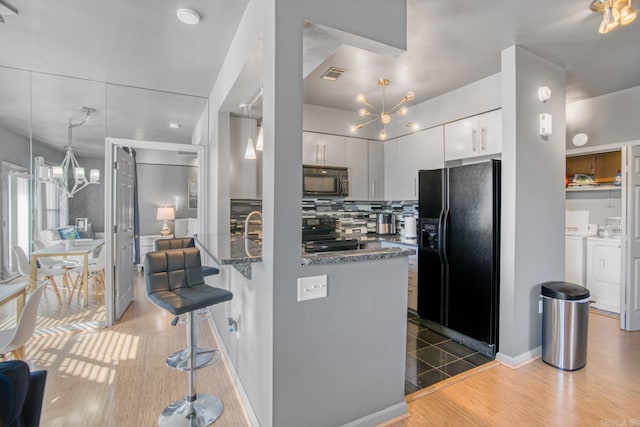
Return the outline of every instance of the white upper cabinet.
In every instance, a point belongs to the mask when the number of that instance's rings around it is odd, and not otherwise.
[[[437,127],[414,133],[398,138],[397,171],[398,176],[397,181],[398,188],[394,191],[395,195],[394,200],[418,200],[418,172],[422,169],[436,169],[444,167],[443,129],[441,125]]]
[[[385,199],[384,188],[385,181],[384,146],[384,142],[369,140],[368,145],[368,199],[378,201]]]
[[[311,132],[303,132],[303,164],[308,164],[334,166],[346,166],[346,152],[345,137],[333,135],[329,135]]]
[[[369,179],[368,166],[368,141],[363,139],[351,138],[346,138],[346,162],[349,172],[349,195],[348,199],[353,200],[368,200],[368,183]]]
[[[447,161],[479,156],[491,155],[501,153],[502,149],[502,121],[501,110],[494,111],[471,117],[447,124],[446,123],[444,131],[445,137],[445,160]]]
[[[398,174],[398,160],[397,151],[398,139],[383,142],[384,154],[384,196],[386,200],[398,200],[398,191],[399,187]]]

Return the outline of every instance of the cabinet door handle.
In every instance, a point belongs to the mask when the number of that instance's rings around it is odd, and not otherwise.
[[[371,194],[372,198],[375,198],[375,180],[372,180],[372,189]]]
[[[323,164],[327,164],[328,154],[328,147],[325,145],[323,145]]]
[[[601,270],[604,270],[605,268],[605,261],[606,260],[602,259],[600,261],[600,266]]]
[[[415,176],[413,180],[414,182],[414,197],[417,197],[417,179]]]
[[[478,136],[477,133],[477,129],[473,129],[472,132],[472,148],[471,146],[472,152],[477,152],[477,140]]]
[[[316,164],[320,164],[321,162],[320,158],[319,149],[321,148],[319,144],[316,143],[316,153],[315,157],[316,161]]]
[[[482,151],[486,151],[486,127],[481,127],[480,140],[480,150]]]

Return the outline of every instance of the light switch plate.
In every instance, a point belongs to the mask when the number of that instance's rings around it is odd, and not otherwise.
[[[298,301],[302,301],[327,297],[327,275],[321,275],[317,276],[314,276],[299,278],[297,284]]]

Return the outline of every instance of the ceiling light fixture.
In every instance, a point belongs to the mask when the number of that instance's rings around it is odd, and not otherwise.
[[[182,8],[177,10],[176,14],[178,19],[183,23],[189,25],[195,25],[200,22],[201,16],[196,10],[186,8]]]
[[[0,23],[4,23],[5,22],[4,17],[9,16],[18,15],[19,13],[18,9],[12,6],[5,1],[1,0],[0,1]]]
[[[89,181],[87,180],[84,168],[80,166],[75,156],[74,149],[72,145],[72,132],[73,128],[82,126],[88,121],[90,117],[97,110],[87,107],[83,107],[84,117],[78,121],[68,120],[68,145],[65,146],[66,154],[60,166],[47,167],[43,166],[40,171],[40,178],[41,180],[55,183],[64,193],[69,198],[73,198],[74,194],[91,184],[99,184],[100,176],[100,171],[97,169],[90,169]],[[73,179],[73,186],[69,188],[71,176]]]
[[[174,129],[178,129],[182,126],[178,123],[174,122],[170,122],[169,125],[170,128]]]
[[[245,151],[244,158],[248,160],[256,160],[256,154],[253,143],[252,135],[251,116],[251,104],[241,104],[240,107],[244,109],[245,117],[248,109],[249,127],[249,134]]]
[[[254,150],[253,141],[251,137],[251,131],[250,129],[247,145],[245,152],[245,159],[256,159],[256,151],[263,151],[264,143],[264,134],[262,126],[260,125],[257,138],[255,149]],[[263,94],[263,89],[261,85],[260,89],[256,95],[253,100],[248,103],[243,103],[239,105],[239,108],[243,109],[246,117],[247,113],[247,108],[249,112],[248,118],[251,119],[251,110],[256,103],[260,100]]]
[[[590,8],[593,12],[602,13],[603,17],[599,27],[599,32],[605,35],[620,25],[625,26],[636,20],[637,16],[637,12],[632,6],[632,0],[593,0],[590,6]]]
[[[390,80],[381,77],[377,82],[378,86],[382,88],[382,107],[380,113],[372,106],[363,94],[358,95],[357,101],[366,107],[359,110],[360,117],[369,117],[373,116],[374,118],[368,121],[351,127],[351,132],[353,133],[367,125],[378,120],[382,123],[382,129],[379,135],[380,139],[385,140],[387,136],[385,126],[390,123],[394,114],[405,116],[408,110],[405,104],[414,99],[415,95],[413,91],[409,91],[395,106],[388,110],[385,109],[385,88],[390,84]],[[406,126],[413,129],[418,129],[418,124],[398,120]]]

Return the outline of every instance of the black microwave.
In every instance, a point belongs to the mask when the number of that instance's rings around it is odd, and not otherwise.
[[[303,165],[303,196],[326,197],[326,196],[341,197],[348,197],[349,193],[348,169],[343,167],[322,166],[310,165]]]

